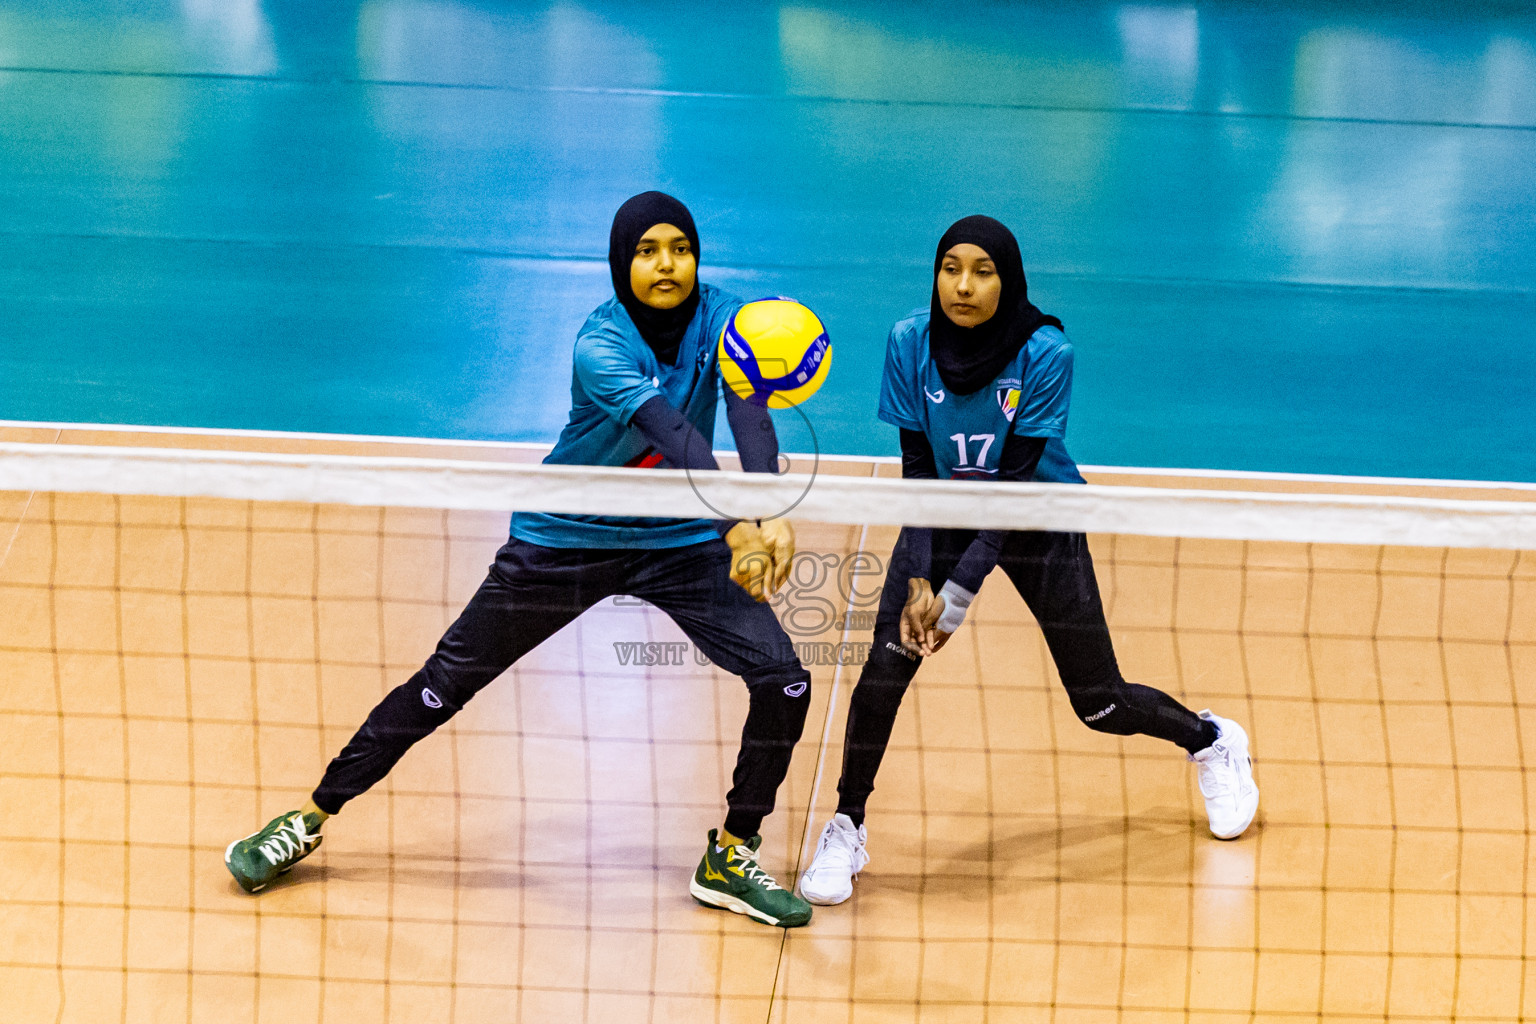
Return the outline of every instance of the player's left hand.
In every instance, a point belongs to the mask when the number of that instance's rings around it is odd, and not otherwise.
[[[795,535],[792,525],[786,518],[776,518],[763,521],[759,526],[759,533],[772,561],[771,575],[766,582],[766,591],[768,595],[775,593],[787,580],[796,551]]]
[[[944,610],[946,602],[944,595],[940,593],[934,595],[923,616],[921,625],[919,653],[926,657],[935,653],[947,643],[952,633],[938,629],[936,625]]]
[[[765,540],[758,526],[748,520],[736,523],[723,537],[731,550],[731,579],[745,590],[755,601],[765,602],[771,594],[766,585],[772,580],[775,570],[771,549]]]

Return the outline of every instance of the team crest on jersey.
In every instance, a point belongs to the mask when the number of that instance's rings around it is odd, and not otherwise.
[[[1020,381],[1002,381],[995,392],[996,400],[1007,422],[1012,423],[1016,414],[1021,394]]]

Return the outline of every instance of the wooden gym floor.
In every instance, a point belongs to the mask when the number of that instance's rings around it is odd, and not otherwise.
[[[718,824],[746,699],[740,682],[707,666],[624,664],[617,644],[684,639],[654,608],[600,605],[512,670],[326,827],[326,846],[259,899],[240,894],[220,862],[225,844],[300,802],[376,699],[415,669],[481,577],[506,528],[502,516],[173,499],[9,493],[0,497],[0,966],[8,1020],[27,1021],[1049,1021],[1510,1021],[1528,1013],[1530,814],[1523,752],[1536,727],[1536,559],[1511,553],[1093,538],[1118,649],[1126,675],[1243,722],[1251,732],[1263,799],[1260,822],[1237,843],[1209,839],[1189,764],[1157,740],[1096,735],[1073,719],[1029,615],[1001,577],[990,582],[963,634],[924,668],[906,702],[870,813],[872,861],[847,905],[818,909],[810,927],[786,933],[693,904],[685,887],[707,829]],[[812,717],[766,834],[765,865],[788,883],[833,806],[843,717],[858,667],[817,664]],[[868,624],[848,611],[835,574],[807,566],[785,615],[825,662],[838,643],[868,641]],[[800,524],[800,547],[831,565],[858,548],[884,559],[894,531]],[[104,439],[11,428],[3,440]]]

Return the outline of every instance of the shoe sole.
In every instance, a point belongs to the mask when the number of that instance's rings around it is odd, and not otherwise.
[[[1258,805],[1258,793],[1255,788],[1252,806],[1242,824],[1234,830],[1225,833],[1217,832],[1213,827],[1210,832],[1215,838],[1225,841],[1230,841],[1239,838],[1250,826],[1256,817]]]
[[[233,850],[242,840],[235,840],[226,849],[224,857],[224,863],[242,890],[249,894],[257,894],[264,890],[271,883],[265,883],[252,887],[248,887],[240,875],[232,865],[231,856]],[[287,874],[294,868],[290,865],[278,872],[278,877]]]
[[[814,895],[810,894],[801,886],[797,886],[796,892],[801,898],[814,905],[821,906],[832,906],[840,904],[850,899],[854,893],[851,885],[845,894],[828,896]]]
[[[224,856],[224,862],[227,869],[234,878],[241,889],[248,894],[256,894],[267,888],[265,884],[253,887],[248,887],[240,875],[232,865],[231,856],[234,849],[243,839],[233,841],[226,849]]]
[[[804,920],[776,919],[736,897],[701,886],[695,878],[690,880],[689,892],[696,901],[706,906],[730,911],[771,926],[784,927],[797,927],[808,923],[811,917],[807,914]]]

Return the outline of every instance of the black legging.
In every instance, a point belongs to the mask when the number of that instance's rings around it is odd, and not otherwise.
[[[1076,715],[1093,730],[1119,735],[1146,734],[1173,742],[1192,752],[1208,747],[1215,738],[1214,728],[1161,690],[1124,681],[1118,668],[1085,535],[1022,531],[1009,534],[998,562],[1037,619]],[[870,655],[853,692],[847,724],[842,776],[839,782],[839,810],[860,823],[903,696],[923,659],[900,646],[899,619],[907,597],[909,575],[904,536],[893,553],[877,615]],[[931,584],[937,592],[965,550],[976,531],[933,530]]]
[[[600,600],[619,594],[642,598],[668,614],[712,663],[743,678],[749,690],[749,707],[728,801],[725,830],[744,839],[756,834],[773,805],[808,713],[810,677],[769,605],[756,602],[729,577],[731,552],[722,540],[669,549],[556,549],[512,539],[499,551],[487,577],[420,671],[385,696],[328,768],[312,799],[321,810],[332,813],[382,779],[411,746],[446,722],[506,668]]]

